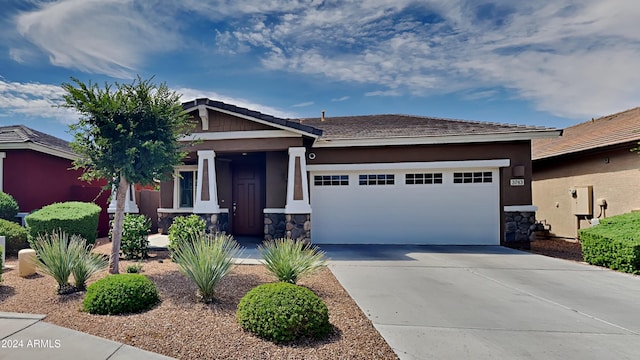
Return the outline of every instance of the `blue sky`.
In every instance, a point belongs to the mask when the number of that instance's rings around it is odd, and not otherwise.
[[[275,0],[165,0],[3,0],[0,16],[0,125],[22,124],[69,140],[67,125],[76,121],[78,115],[54,106],[62,94],[59,85],[73,76],[82,80],[130,82],[138,73],[145,78],[152,76],[183,95],[182,100],[207,97],[286,118],[317,117],[325,109],[328,116],[394,113],[547,126],[561,128],[640,105],[640,2],[629,0],[422,0],[287,1]]]

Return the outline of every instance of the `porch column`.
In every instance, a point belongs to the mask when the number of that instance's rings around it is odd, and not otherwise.
[[[136,202],[135,198],[135,194],[134,185],[136,184],[129,184],[127,191],[125,204],[124,209],[124,213],[139,213],[139,209]],[[112,189],[111,201],[107,210],[108,213],[115,213],[117,208],[116,196],[116,192],[115,185]]]
[[[220,209],[218,201],[217,190],[217,182],[215,166],[215,152],[212,150],[197,150],[198,160],[197,181],[195,199],[193,211],[194,213],[205,214],[216,214],[220,213]]]
[[[308,185],[306,163],[305,155],[306,149],[303,147],[293,147],[289,149],[288,177],[287,184],[287,195],[285,209],[285,214],[311,214],[311,209],[309,199]]]

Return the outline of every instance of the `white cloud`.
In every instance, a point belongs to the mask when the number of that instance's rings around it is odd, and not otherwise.
[[[36,10],[18,15],[15,21],[18,33],[46,54],[53,65],[122,78],[131,78],[146,56],[154,53],[175,49],[180,42],[169,19],[152,8],[145,8],[145,2],[140,4],[130,0],[65,0],[51,3],[45,3]],[[26,50],[15,47],[12,51],[15,60],[21,59],[20,54]]]
[[[56,85],[33,83],[8,82],[3,77],[0,81],[0,112],[7,116],[18,115],[28,117],[54,118],[63,124],[69,124],[77,122],[79,115],[74,111],[69,109],[56,107],[60,103],[64,92],[62,88]]]
[[[403,1],[372,0],[368,1],[344,1],[337,5],[295,8],[288,12],[266,7],[261,15],[248,19],[248,24],[220,34],[224,47],[242,46],[264,50],[263,63],[267,69],[323,76],[336,80],[376,86],[383,89],[367,92],[367,96],[427,95],[460,92],[461,97],[490,95],[481,91],[494,87],[512,89],[523,99],[531,101],[538,109],[562,116],[578,118],[602,115],[637,105],[640,95],[640,21],[640,3],[626,0],[542,0],[534,2],[497,0]]]
[[[332,98],[331,101],[334,102],[342,102],[350,99],[350,96],[341,96],[343,97],[336,98]]]
[[[315,104],[314,103],[313,101],[306,101],[308,102],[297,103],[299,104],[290,105],[293,107],[307,107]]]
[[[212,100],[221,101],[225,103],[234,105],[239,107],[243,107],[252,110],[261,112],[265,114],[283,118],[295,118],[299,117],[298,115],[269,106],[262,105],[246,99],[227,96],[213,91],[181,87],[174,90],[178,93],[182,95],[181,101],[185,102],[199,98],[208,98]]]
[[[351,0],[335,1],[281,0],[247,1],[221,0],[146,1],[122,0],[63,0],[52,2],[43,0],[36,10],[20,14],[15,20],[16,31],[33,46],[22,45],[17,41],[10,42],[10,57],[16,62],[27,62],[39,52],[46,54],[53,65],[122,78],[130,78],[156,54],[182,50],[189,38],[180,32],[187,27],[183,20],[210,21],[219,52],[233,56],[257,55],[264,69],[306,75],[374,88],[366,96],[423,96],[453,93],[470,100],[484,98],[492,88],[509,89],[538,109],[561,116],[581,118],[607,114],[638,105],[640,88],[640,3],[628,0],[425,0]],[[250,108],[255,108],[251,102],[239,99]],[[271,114],[284,113],[277,109],[269,109]]]

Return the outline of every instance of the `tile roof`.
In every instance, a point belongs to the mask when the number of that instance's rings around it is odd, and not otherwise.
[[[384,115],[349,116],[337,117],[326,117],[324,121],[320,118],[299,119],[299,122],[323,130],[322,140],[368,139],[402,137],[431,137],[477,135],[489,135],[514,133],[545,132],[553,129],[543,127],[462,120],[391,114]]]
[[[532,142],[532,158],[533,160],[546,158],[619,144],[640,141],[640,106],[632,109],[584,122],[564,129],[562,136],[557,138],[535,139]]]
[[[31,143],[70,154],[74,154],[67,141],[30,128],[23,125],[14,125],[10,126],[4,126],[0,127],[0,149],[5,144],[26,144]]]
[[[295,129],[318,136],[322,135],[322,130],[301,124],[299,122],[288,119],[279,118],[256,111],[241,107],[229,104],[219,101],[211,100],[207,98],[200,98],[182,104],[184,109],[187,109],[195,107],[199,105],[203,105],[228,111],[238,114],[245,115],[271,123]]]

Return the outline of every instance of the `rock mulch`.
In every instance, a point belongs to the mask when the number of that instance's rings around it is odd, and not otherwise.
[[[167,252],[153,252],[151,258],[143,262],[142,273],[150,278],[158,287],[162,301],[160,305],[145,313],[122,316],[102,316],[85,313],[81,310],[84,293],[61,296],[55,294],[56,284],[51,277],[38,274],[28,279],[20,278],[15,270],[5,271],[0,288],[0,311],[47,314],[44,321],[109,339],[154,352],[182,359],[397,359],[395,354],[327,268],[300,282],[321,297],[328,306],[334,331],[328,339],[320,341],[307,339],[279,345],[261,339],[242,330],[236,321],[236,306],[243,295],[255,286],[275,280],[261,265],[238,265],[217,287],[217,302],[207,305],[197,302],[196,289],[178,270],[175,264],[168,260]],[[96,251],[107,253],[111,244],[96,247]],[[122,261],[120,269],[122,273],[133,262]],[[10,266],[18,266],[14,257],[6,262]],[[103,277],[107,273],[100,273],[93,280]]]

